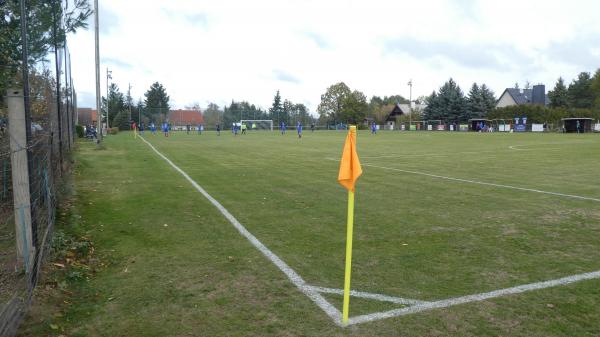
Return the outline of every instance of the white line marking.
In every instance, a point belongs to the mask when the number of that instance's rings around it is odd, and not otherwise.
[[[541,148],[524,148],[526,149],[520,148],[523,146],[529,146],[527,145],[517,145],[513,146],[509,146],[509,149],[513,150],[524,151],[539,151],[540,149]],[[564,149],[563,148],[553,147],[545,147],[540,150],[544,150],[542,151],[555,150],[559,150],[564,151]]]
[[[445,308],[451,306],[473,302],[481,301],[493,298],[547,288],[565,285],[581,281],[600,278],[600,271],[574,275],[558,279],[528,284],[493,291],[489,292],[459,297],[443,300],[414,305],[409,307],[396,309],[388,311],[364,315],[356,316],[349,319],[348,325],[357,324],[415,313],[433,309]]]
[[[484,151],[478,151],[458,152],[434,153],[430,153],[412,154],[414,153],[406,154],[395,154],[376,156],[362,156],[359,158],[366,159],[390,158],[418,157],[425,157],[448,156],[452,156],[460,154],[471,154],[492,153],[496,153],[500,150],[486,150]]]
[[[541,150],[558,149],[562,149],[560,148],[543,148],[545,147],[540,148],[526,149],[521,149],[521,147],[532,147],[548,145],[565,145],[580,144],[591,143],[588,141],[574,141],[570,142],[556,142],[542,143],[526,144],[514,145],[508,146],[509,149],[514,150],[524,151],[533,150]]]
[[[341,312],[327,301],[322,295],[310,288],[298,273],[297,273],[282,260],[270,250],[252,234],[226,209],[215,199],[209,194],[188,175],[154,147],[153,145],[140,136],[141,139],[156,153],[161,157],[186,179],[208,200],[212,203],[239,232],[243,236],[284,273],[288,278],[297,288],[314,302],[339,326],[343,326],[342,321],[342,316]]]
[[[434,153],[414,153],[394,154],[375,156],[362,156],[359,158],[366,159],[391,158],[420,157],[438,157],[453,156],[461,154],[473,154],[492,153],[505,154],[501,152],[507,149],[503,147],[501,148],[493,149],[489,150],[473,151],[460,151],[456,152]],[[577,142],[555,142],[551,143],[529,144],[514,145],[508,146],[508,149],[515,150],[523,151],[554,150],[558,150],[563,149],[557,147],[547,148],[543,147],[539,148],[531,148],[523,149],[520,147],[531,147],[547,145],[566,145],[586,143],[591,143],[586,141],[579,141]]]
[[[444,176],[427,173],[423,172],[407,170],[395,168],[386,167],[363,163],[362,166],[372,167],[387,170],[397,171],[407,173],[426,176],[441,179],[474,184],[504,188],[524,191],[545,194],[564,197],[576,199],[600,202],[600,199],[596,198],[574,195],[560,193],[526,188],[515,186],[501,184],[497,184],[464,179]]]
[[[359,291],[351,290],[350,295],[354,297],[361,298],[370,299],[379,301],[405,305],[410,305],[425,304],[430,302],[411,299],[397,297],[374,293],[363,292]],[[306,286],[309,288],[320,293],[334,294],[339,295],[343,295],[344,291],[343,289],[321,287],[317,286]]]

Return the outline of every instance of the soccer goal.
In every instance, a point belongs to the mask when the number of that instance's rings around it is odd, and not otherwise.
[[[445,125],[442,120],[427,120],[429,121],[425,121],[425,130],[430,131],[444,131],[445,129]]]
[[[273,131],[273,120],[241,120],[240,123],[246,125],[247,129],[252,131],[257,130],[268,130]]]
[[[409,131],[417,131],[426,130],[426,122],[428,121],[409,121],[411,122],[406,122]]]

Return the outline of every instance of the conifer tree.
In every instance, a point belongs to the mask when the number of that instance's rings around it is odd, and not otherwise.
[[[559,77],[557,81],[553,90],[548,92],[548,96],[550,100],[550,107],[557,108],[561,107],[565,108],[568,107],[568,98],[569,100],[568,94],[567,87],[565,86],[563,78]]]

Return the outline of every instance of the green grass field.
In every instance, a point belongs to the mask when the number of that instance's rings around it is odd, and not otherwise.
[[[43,332],[50,320],[57,321],[70,336],[553,336],[595,336],[600,334],[600,278],[559,286],[339,327],[227,221],[223,215],[145,143],[126,132],[106,139],[106,150],[96,150],[92,144],[82,143],[77,153],[76,204],[72,230],[92,236],[98,253],[111,264],[89,281],[73,284],[76,295],[60,319],[32,318],[21,335]],[[352,278],[352,290],[421,301],[438,301],[571,276],[600,270],[600,139],[599,135],[443,133],[428,132],[416,133],[382,132],[374,136],[361,130],[356,141],[364,172],[357,185]],[[209,131],[202,135],[177,133],[168,138],[146,134],[145,138],[224,206],[250,232],[313,287],[343,288],[347,195],[336,179],[345,132],[306,132],[301,140],[292,132],[284,136],[277,133],[258,132],[236,137],[226,131],[219,137]],[[408,306],[352,296],[349,316],[355,317]],[[342,297],[333,293],[321,295],[340,311]]]

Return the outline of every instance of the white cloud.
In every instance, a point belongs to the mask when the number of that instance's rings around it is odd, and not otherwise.
[[[549,89],[560,75],[569,81],[581,71],[594,71],[600,27],[596,19],[600,4],[593,1],[478,1],[474,0],[450,1],[423,0],[418,2],[333,0],[325,1],[260,0],[252,1],[208,1],[174,0],[166,2],[103,0],[100,22],[111,26],[102,28],[101,47],[103,89],[107,65],[113,70],[113,79],[124,92],[131,82],[133,97],[139,98],[155,80],[166,86],[174,106],[180,107],[193,102],[226,104],[233,100],[247,100],[265,108],[269,106],[276,90],[280,90],[282,97],[307,104],[314,111],[326,87],[341,81],[369,96],[400,94],[408,97],[408,80],[413,79],[413,97],[430,94],[452,76],[466,91],[473,82],[486,83],[498,94],[516,82],[545,83]],[[91,30],[78,33],[70,38],[75,84],[80,92],[94,94],[94,38]]]

